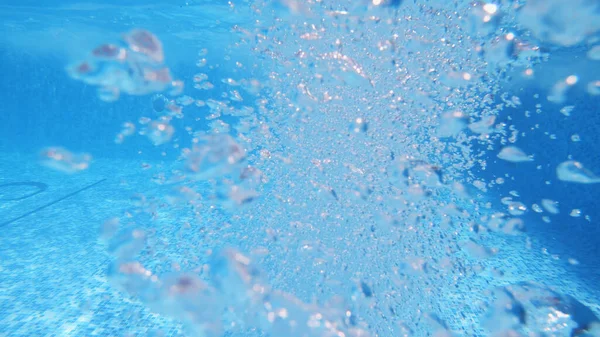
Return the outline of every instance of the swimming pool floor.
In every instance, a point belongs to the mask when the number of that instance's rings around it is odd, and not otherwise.
[[[38,181],[48,185],[48,189],[29,198],[0,203],[0,219],[4,222],[103,179],[101,183],[0,228],[0,336],[144,336],[162,333],[166,336],[183,336],[182,326],[168,318],[153,314],[141,304],[116,291],[107,283],[106,270],[111,258],[99,238],[100,228],[103,222],[112,216],[120,215],[130,202],[130,196],[136,192],[144,192],[152,188],[149,183],[152,170],[142,171],[140,162],[97,159],[89,170],[75,175],[66,175],[43,168],[36,163],[35,157],[0,153],[0,184],[23,181]],[[597,304],[599,289],[591,289],[569,272],[565,257],[555,260],[543,252],[533,232],[531,242],[532,249],[525,249],[525,240],[521,238],[494,237],[487,244],[501,248],[499,254],[485,261],[489,266],[495,266],[507,273],[501,280],[483,273],[462,282],[459,288],[448,289],[446,296],[440,300],[440,307],[446,308],[448,324],[458,333],[462,335],[476,331],[483,336],[484,332],[477,328],[484,291],[492,286],[527,280],[557,287],[565,293],[571,294],[600,315],[600,308]],[[455,313],[458,307],[471,314],[458,317]]]

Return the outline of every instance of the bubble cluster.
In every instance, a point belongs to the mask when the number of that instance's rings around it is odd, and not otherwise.
[[[183,82],[173,79],[168,68],[163,65],[164,55],[162,44],[158,38],[148,31],[136,29],[124,34],[121,41],[115,44],[108,43],[99,46],[92,50],[89,57],[85,60],[69,66],[68,73],[72,78],[94,86],[98,86],[98,95],[100,99],[109,102],[117,100],[122,92],[131,95],[141,95],[168,90],[173,94],[177,94],[183,89]]]
[[[80,172],[88,169],[92,160],[91,155],[86,153],[74,153],[62,147],[50,147],[42,150],[39,155],[40,163],[44,166],[54,170],[69,174]]]
[[[141,130],[141,134],[144,135],[156,146],[164,144],[170,141],[175,131],[173,126],[169,122],[169,118],[160,118],[160,119],[152,121],[145,122],[145,127]]]
[[[150,32],[135,30],[125,35],[121,45],[105,45],[93,51],[91,59],[70,70],[73,77],[101,87],[102,99],[115,100],[119,93],[152,94],[147,114],[138,115],[137,124],[126,121],[116,139],[118,143],[137,132],[163,151],[167,146],[179,156],[174,162],[142,165],[142,169],[154,171],[148,191],[134,195],[120,219],[108,221],[105,239],[113,260],[108,273],[112,283],[156,312],[184,322],[191,336],[261,335],[314,337],[495,335],[499,336],[594,335],[598,318],[579,300],[541,285],[521,283],[508,286],[505,274],[519,258],[514,246],[532,254],[531,216],[541,217],[545,225],[562,216],[586,218],[586,212],[545,195],[528,200],[526,190],[514,185],[522,171],[537,178],[539,172],[552,171],[543,183],[549,186],[598,183],[600,179],[568,154],[557,165],[548,163],[548,151],[538,149],[530,138],[542,134],[550,140],[568,141],[534,122],[523,128],[517,121],[539,118],[574,119],[582,109],[570,99],[584,83],[590,96],[597,93],[595,82],[576,72],[561,74],[548,91],[534,92],[535,104],[518,90],[508,91],[505,83],[535,80],[544,74],[536,67],[547,60],[548,46],[573,46],[590,40],[597,31],[595,6],[581,0],[568,5],[559,1],[496,2],[378,1],[262,1],[242,6],[230,3],[231,12],[253,18],[248,23],[231,27],[233,42],[218,52],[201,49],[190,77],[194,92],[168,99],[161,92],[182,87],[170,77],[160,41]],[[585,50],[587,59],[596,59],[596,46]],[[561,259],[544,248],[542,259]],[[582,20],[573,25],[563,25],[571,16]],[[509,276],[525,281],[529,276],[526,272]],[[568,134],[573,142],[586,138]]]
[[[519,22],[533,33],[536,37],[542,41],[562,46],[573,46],[578,44],[593,36],[596,32],[600,30],[600,23],[598,11],[598,3],[594,1],[580,0],[575,0],[568,2],[557,0],[546,1],[544,0],[528,0],[519,12]]]
[[[600,333],[600,319],[587,307],[569,295],[562,294],[544,286],[523,282],[494,290],[493,296],[494,300],[488,310],[487,324],[491,332],[497,335],[516,336],[523,336],[527,335],[542,336],[549,334],[555,336],[594,336]]]
[[[205,278],[193,273],[172,273],[165,275],[157,275],[137,262],[131,262],[130,259],[140,252],[146,239],[145,232],[134,230],[109,238],[112,252],[117,258],[109,271],[109,277],[115,286],[137,296],[155,312],[182,319],[191,334],[206,336],[222,336],[226,327],[234,331],[243,331],[247,329],[258,329],[264,333],[289,336],[330,336],[369,337],[368,333],[351,321],[352,314],[347,305],[342,302],[333,300],[325,307],[305,303],[291,294],[272,289],[250,258],[232,249],[225,249],[210,254]],[[228,315],[222,315],[226,310]]]

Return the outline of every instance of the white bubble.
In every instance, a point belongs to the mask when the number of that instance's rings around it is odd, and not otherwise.
[[[143,132],[151,141],[156,146],[164,144],[170,141],[173,135],[175,130],[173,126],[168,123],[168,121],[162,120],[157,120],[149,123],[147,128],[144,129]]]
[[[542,199],[541,203],[545,210],[552,214],[558,214],[559,212],[558,206],[558,202],[548,199]]]
[[[573,217],[579,217],[583,214],[582,213],[580,209],[574,209],[570,212],[570,216]]]
[[[574,75],[570,75],[565,79],[565,83],[570,86],[575,85],[578,81],[579,80],[578,76]]]
[[[517,147],[513,146],[508,146],[503,148],[497,156],[501,159],[512,162],[524,162],[533,161],[533,158],[527,154]]]
[[[583,164],[577,161],[570,160],[559,164],[556,170],[558,179],[569,182],[582,183],[588,184],[593,183],[600,183],[600,178],[590,171],[583,166]]]

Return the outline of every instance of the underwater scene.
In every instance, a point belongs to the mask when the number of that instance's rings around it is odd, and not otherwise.
[[[0,0],[0,336],[321,337],[495,336],[502,337],[600,336],[600,0],[81,0]]]

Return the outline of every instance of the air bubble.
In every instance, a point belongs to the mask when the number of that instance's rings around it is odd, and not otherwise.
[[[484,117],[479,121],[469,124],[469,129],[475,133],[482,134],[489,134],[495,132],[492,128],[495,123],[496,116],[488,116]]]
[[[225,78],[227,79],[222,79],[222,82],[230,86],[239,86],[240,84],[239,82],[235,80],[230,78]]]
[[[153,110],[157,113],[160,113],[164,111],[168,102],[168,99],[162,95],[158,94],[153,96],[151,101]]]
[[[558,206],[558,202],[548,199],[542,199],[541,203],[545,210],[552,214],[558,214],[559,212]]]
[[[508,206],[508,212],[512,215],[516,216],[524,214],[527,209],[527,208],[523,203],[519,202],[511,202]]]
[[[119,144],[123,143],[124,139],[134,134],[136,129],[135,125],[130,122],[126,122],[122,124],[122,128],[120,132],[116,135],[115,141],[118,145]]]
[[[570,86],[574,85],[579,81],[578,76],[573,75],[569,75],[565,80],[565,83]]]
[[[167,121],[163,120],[151,121],[148,126],[143,130],[143,134],[145,134],[155,146],[161,145],[166,143],[170,141],[175,131],[174,127],[170,125]]]
[[[206,58],[201,58],[203,59],[198,60],[196,64],[197,67],[201,68],[206,66],[208,62]]]
[[[211,83],[207,81],[205,82],[203,82],[195,84],[194,87],[195,89],[204,90],[209,90],[214,89],[214,85]]]
[[[533,161],[533,158],[527,154],[517,147],[513,146],[508,146],[503,148],[497,156],[499,158],[507,161],[514,162],[524,162]]]
[[[590,171],[583,166],[583,164],[577,161],[571,161],[566,161],[558,165],[556,170],[558,179],[564,181],[571,182],[588,184],[595,183],[600,183],[600,178]]]
[[[236,90],[231,90],[233,91],[229,91],[229,94],[230,98],[232,101],[241,102],[243,101],[243,99],[239,92]]]
[[[186,95],[187,96],[182,96],[177,98],[176,101],[176,103],[181,105],[186,106],[190,105],[196,101],[191,97]]]
[[[561,113],[566,116],[570,116],[572,111],[574,110],[574,106],[566,106],[560,109],[560,113]]]

